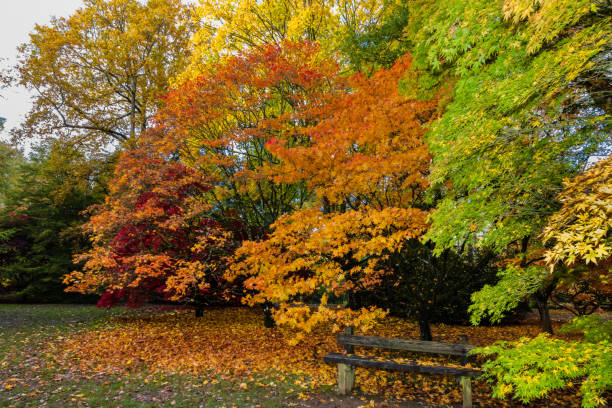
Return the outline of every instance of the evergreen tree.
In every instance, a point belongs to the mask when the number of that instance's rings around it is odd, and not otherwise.
[[[89,245],[80,228],[85,219],[82,212],[91,205],[100,201],[105,193],[106,178],[112,165],[112,158],[92,160],[76,149],[68,149],[57,142],[36,147],[28,159],[24,159],[16,151],[5,148],[2,154],[10,160],[3,161],[2,205],[0,209],[0,293],[3,300],[40,302],[59,301],[76,298],[64,294],[60,276],[73,270],[72,255]]]

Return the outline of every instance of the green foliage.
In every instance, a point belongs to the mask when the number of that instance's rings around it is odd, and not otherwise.
[[[395,61],[407,52],[409,42],[404,33],[404,28],[410,18],[409,7],[407,3],[390,0],[383,0],[386,18],[381,20],[379,24],[369,25],[361,30],[355,30],[345,29],[340,46],[342,53],[347,56],[349,63],[354,69],[364,72],[382,67],[387,68],[393,65]]]
[[[411,2],[404,34],[410,41],[409,49],[414,58],[414,80],[401,82],[405,93],[426,96],[434,92],[452,90],[444,112],[430,130],[428,137],[434,158],[430,181],[443,189],[444,196],[432,218],[433,224],[427,237],[436,242],[438,252],[465,242],[492,247],[501,252],[511,243],[539,232],[548,216],[559,208],[554,198],[564,178],[576,173],[592,153],[601,148],[610,129],[610,119],[606,97],[612,90],[605,75],[610,63],[610,7],[604,8],[604,2],[584,0],[556,2],[527,0],[491,1],[480,0],[436,2],[431,0]]]
[[[60,277],[73,269],[72,254],[89,245],[79,228],[85,218],[82,213],[89,205],[99,202],[105,193],[106,178],[112,164],[104,159],[89,158],[77,150],[71,150],[57,143],[37,147],[28,160],[20,159],[19,163],[10,168],[9,177],[12,181],[4,189],[3,205],[0,209],[0,234],[4,239],[0,240],[0,295],[2,299],[14,301],[56,302],[70,298],[64,295]]]
[[[527,57],[523,50],[508,50],[492,64],[476,74],[465,77],[456,83],[452,102],[443,116],[432,128],[429,138],[435,158],[431,178],[435,184],[450,183],[452,187],[435,212],[429,236],[442,248],[449,247],[463,239],[502,251],[511,243],[539,232],[548,216],[559,208],[554,199],[564,178],[574,174],[588,158],[608,138],[602,129],[609,129],[610,119],[599,110],[594,116],[583,112],[575,117],[564,108],[574,103],[572,99],[577,91],[568,84],[589,65],[589,60],[601,51],[606,39],[601,33],[603,26],[595,26],[583,30],[574,36],[560,42],[557,49],[547,50],[533,58]]]
[[[469,308],[471,323],[475,325],[486,319],[493,323],[499,323],[508,312],[518,307],[520,303],[536,292],[542,285],[542,283],[549,280],[551,275],[546,269],[535,266],[528,267],[523,269],[513,265],[499,271],[498,276],[501,279],[494,285],[485,285],[482,289],[471,296],[472,303]]]
[[[453,251],[446,251],[439,257],[433,256],[433,244],[423,244],[414,239],[391,263],[399,263],[403,261],[401,270],[383,277],[379,287],[356,292],[357,303],[350,306],[358,307],[375,305],[390,311],[391,315],[432,323],[461,324],[469,324],[469,308],[471,295],[482,288],[486,284],[491,284],[496,281],[495,270],[490,264],[492,254],[471,252],[461,255]]]
[[[480,0],[439,2],[423,0],[412,3],[405,32],[411,40],[410,50],[414,57],[414,80],[405,80],[401,85],[406,93],[421,96],[439,93],[447,96],[442,114],[430,128],[427,136],[434,159],[430,175],[433,188],[440,191],[426,238],[435,242],[437,253],[466,245],[492,249],[502,257],[520,259],[523,266],[537,260],[542,244],[539,237],[548,220],[561,206],[557,197],[565,179],[581,172],[593,154],[605,155],[612,126],[612,87],[608,74],[611,56],[612,21],[610,16],[612,9],[606,1],[566,1],[526,0],[488,1]],[[495,319],[519,298],[537,289],[536,281],[548,286],[552,280],[541,278],[537,268],[509,269],[500,287],[486,287],[484,293],[476,298],[474,322],[488,314]],[[510,292],[503,292],[504,282],[508,283]]]
[[[549,219],[562,206],[558,196],[564,181],[584,171],[591,157],[609,155],[609,136],[612,129],[612,83],[609,76],[612,57],[612,5],[606,0],[452,0],[446,1],[418,0],[409,3],[403,34],[414,61],[413,70],[400,85],[406,95],[427,98],[437,94],[443,96],[443,107],[439,119],[430,127],[427,137],[434,158],[430,174],[435,210],[430,218],[431,227],[425,238],[435,242],[437,254],[467,246],[491,249],[514,264],[500,272],[498,285],[486,286],[472,297],[471,322],[499,321],[505,313],[532,295],[546,296],[557,277],[539,266],[543,255],[541,234]],[[569,343],[544,336],[514,344],[504,343],[480,351],[486,354],[497,354],[498,358],[485,365],[488,378],[496,384],[496,395],[501,397],[513,391],[516,397],[525,401],[545,395],[550,390],[567,386],[575,379],[587,377],[582,386],[584,406],[602,404],[599,396],[610,384],[610,339],[593,344],[588,333],[585,341]]]
[[[571,322],[564,325],[560,330],[562,333],[581,332],[584,334],[584,341],[591,343],[597,343],[603,341],[612,341],[612,321],[608,320],[604,321],[600,316],[594,315],[590,315],[588,316],[583,316],[575,318]]]
[[[537,398],[544,397],[552,390],[566,387],[583,378],[580,390],[582,397],[582,406],[586,408],[601,406],[607,404],[602,394],[612,386],[612,323],[593,316],[586,318],[578,318],[566,327],[566,331],[581,330],[585,335],[585,341],[566,341],[552,338],[545,334],[532,339],[524,338],[517,342],[499,342],[491,346],[476,349],[472,352],[486,356],[497,355],[497,359],[488,361],[483,366],[487,380],[494,383],[494,396],[502,398],[511,393],[524,404]]]
[[[18,172],[18,166],[23,163],[24,160],[20,153],[5,143],[0,142],[0,208],[4,207],[6,200],[6,195],[16,181],[15,179]]]

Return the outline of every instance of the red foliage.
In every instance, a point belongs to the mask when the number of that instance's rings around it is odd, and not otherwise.
[[[129,307],[136,307],[153,298],[201,303],[225,302],[237,297],[233,288],[222,276],[225,268],[225,258],[237,244],[232,234],[218,222],[207,215],[211,207],[203,198],[210,189],[210,178],[179,163],[159,158],[150,149],[150,145],[143,144],[140,148],[125,152],[118,163],[114,179],[110,182],[110,193],[104,204],[93,209],[94,214],[85,228],[93,235],[94,246],[89,252],[76,256],[76,262],[84,262],[83,272],[77,270],[65,278],[70,290],[82,292],[105,292],[98,303],[99,307],[109,307],[124,300]]]

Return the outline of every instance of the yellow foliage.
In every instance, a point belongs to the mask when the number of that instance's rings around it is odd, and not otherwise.
[[[317,0],[299,1],[277,0],[200,0],[195,15],[200,27],[192,38],[191,45],[193,54],[189,68],[178,78],[177,83],[192,79],[205,72],[209,72],[212,64],[225,56],[232,55],[269,44],[279,44],[283,41],[317,41],[323,45],[322,51],[329,54],[337,51],[343,36],[348,32],[356,32],[382,20],[388,10],[384,1],[380,0]]]
[[[240,275],[250,276],[245,283],[248,288],[258,290],[245,298],[250,305],[267,301],[282,304],[275,314],[276,323],[283,324],[309,332],[322,323],[332,322],[342,326],[350,324],[366,329],[373,321],[385,315],[382,310],[372,309],[351,310],[347,308],[328,306],[326,295],[318,307],[314,308],[304,305],[298,308],[294,303],[296,298],[311,297],[322,291],[337,298],[349,292],[357,282],[362,288],[375,286],[383,275],[389,271],[384,262],[390,254],[409,240],[419,236],[426,229],[427,212],[418,209],[386,208],[379,210],[372,208],[362,208],[358,211],[326,214],[317,209],[307,209],[282,217],[272,226],[274,232],[267,241],[247,242],[236,252],[234,265],[231,270],[230,279]]]
[[[587,264],[596,264],[607,261],[612,254],[611,232],[612,228],[612,156],[595,164],[583,174],[578,176],[572,180],[567,180],[564,190],[559,197],[564,206],[552,216],[544,233],[545,242],[554,244],[546,253],[546,261],[552,267],[562,262],[570,266],[582,261]]]
[[[505,0],[502,9],[505,19],[517,24],[524,22],[529,26],[525,33],[525,37],[528,41],[527,48],[528,53],[536,53],[542,46],[556,37],[567,27],[576,24],[581,18],[597,9],[597,1],[587,0]]]

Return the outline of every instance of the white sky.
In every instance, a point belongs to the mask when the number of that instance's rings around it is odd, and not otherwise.
[[[14,65],[16,61],[16,47],[29,40],[28,34],[33,31],[35,24],[48,24],[52,16],[61,17],[67,17],[82,5],[82,0],[0,0],[0,58],[9,60],[0,62],[1,68]],[[31,104],[30,99],[31,95],[23,88],[17,87],[0,90],[0,117],[6,118],[5,129],[2,136],[6,137],[6,133],[10,128],[17,127],[22,121],[24,116],[30,109]]]

